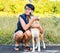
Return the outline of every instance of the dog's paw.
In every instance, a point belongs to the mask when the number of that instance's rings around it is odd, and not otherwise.
[[[32,50],[32,52],[35,52],[35,50]]]
[[[43,46],[44,49],[46,49],[45,43]]]
[[[42,50],[38,49],[38,53],[39,52]]]

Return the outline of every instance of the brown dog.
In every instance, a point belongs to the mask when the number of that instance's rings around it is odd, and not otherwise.
[[[44,35],[40,33],[40,29],[37,27],[33,27],[31,28],[32,38],[33,50],[32,49],[33,53],[37,47],[39,52],[41,50],[40,47],[40,34],[42,36]],[[42,37],[43,46],[44,50],[46,47],[44,42],[44,38]],[[32,23],[33,25],[38,24],[39,24],[39,21],[37,20]],[[35,40],[36,40],[36,41],[35,42]],[[36,43],[36,44],[35,45],[35,43]]]

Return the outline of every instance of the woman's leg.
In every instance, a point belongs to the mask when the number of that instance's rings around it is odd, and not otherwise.
[[[31,32],[32,31],[28,30],[24,33],[24,39],[25,37],[24,41],[25,39],[25,46],[28,46],[28,43],[31,38]]]
[[[15,41],[15,46],[19,46],[19,44],[23,37],[23,32],[21,31],[19,31],[15,33],[13,37]],[[15,50],[19,50],[17,47]]]
[[[28,44],[31,38],[31,34],[30,30],[27,30],[24,34],[24,42],[25,46],[24,50],[27,51],[28,50],[32,51],[32,48],[29,47],[29,44]]]

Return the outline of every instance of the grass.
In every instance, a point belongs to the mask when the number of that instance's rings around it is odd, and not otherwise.
[[[59,22],[60,18],[53,17],[51,18],[41,18],[41,20],[40,21],[43,27],[46,40],[48,40],[48,42],[52,44],[52,43],[57,44],[59,44],[60,43],[59,39],[60,41],[60,20]]]
[[[3,44],[10,44],[12,42],[12,38],[14,31],[16,27],[17,18],[15,16],[13,17],[0,17],[0,43]]]
[[[60,18],[57,18],[53,16],[50,18],[51,17],[40,18],[40,23],[42,26],[44,30],[45,41],[48,43],[53,44],[53,43],[56,44],[60,44]],[[12,44],[12,40],[14,32],[16,28],[16,24],[18,19],[16,16],[8,16],[4,17],[0,17],[0,44]]]

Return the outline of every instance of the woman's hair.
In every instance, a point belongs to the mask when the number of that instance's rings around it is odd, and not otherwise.
[[[32,8],[30,9],[34,11],[35,9],[35,8],[33,4],[27,4],[26,3],[25,8],[27,7]]]

